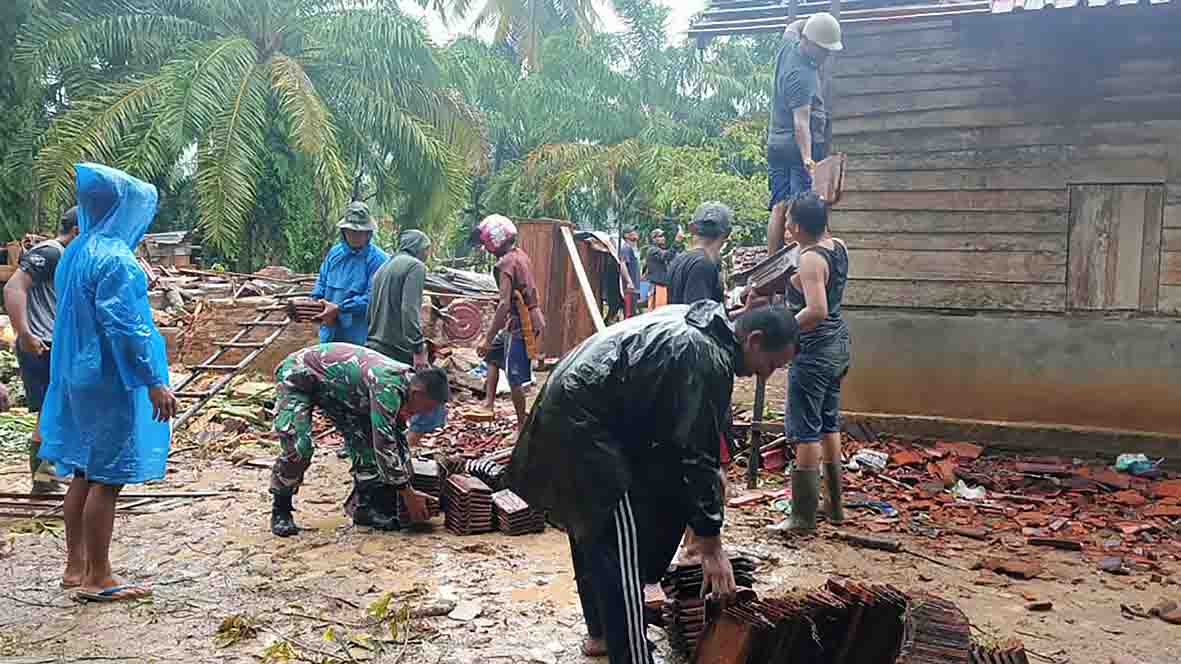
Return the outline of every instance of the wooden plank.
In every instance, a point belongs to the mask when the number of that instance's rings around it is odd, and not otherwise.
[[[1162,234],[1161,250],[1165,252],[1181,252],[1181,228],[1164,228]]]
[[[1122,184],[1129,183],[1162,183],[1166,181],[1168,165],[1164,159],[1134,159],[1072,162],[1054,166],[976,169],[865,171],[847,172],[844,191],[904,191],[1002,189],[1057,189],[1073,182]]]
[[[1181,286],[1181,252],[1173,252],[1171,251],[1162,253],[1161,260],[1161,286]]]
[[[830,111],[835,123],[840,123],[853,118],[891,113],[901,113],[921,111],[975,108],[983,106],[1014,105],[1030,102],[1029,96],[1008,85],[973,88],[957,88],[923,91],[899,91],[870,95],[850,96],[840,109]],[[842,87],[852,87],[849,81],[841,81]]]
[[[1181,228],[1181,204],[1166,204],[1164,212],[1163,228]]]
[[[582,262],[572,234],[569,227],[563,225],[560,230],[567,252],[568,259],[573,263],[576,274],[584,301],[594,323],[597,332],[603,331],[606,327]]]
[[[1114,252],[1108,258],[1108,272],[1112,281],[1111,297],[1106,309],[1136,310],[1140,308],[1139,296],[1141,284],[1147,189],[1143,187],[1121,187],[1116,187],[1117,199]]]
[[[845,209],[843,200],[840,208],[832,213],[832,226],[834,233],[846,238],[852,233],[978,233],[1000,234],[1021,233],[1057,233],[1065,235],[1068,226],[1065,211],[1043,212],[999,212],[987,210],[975,211],[862,211]]]
[[[834,123],[834,132],[838,137],[857,133],[936,128],[968,128],[1047,123],[1060,119],[1065,114],[1061,103],[997,106],[944,110],[931,110],[863,116]],[[1129,117],[1138,117],[1148,120],[1168,119],[1175,117],[1181,94],[1162,94],[1137,97],[1111,97],[1088,103],[1080,103],[1069,108],[1069,116],[1078,123],[1113,121]]]
[[[1181,285],[1168,285],[1162,284],[1160,287],[1158,307],[1158,312],[1170,314],[1181,314]]]
[[[846,191],[842,197],[838,210],[842,215],[845,210],[878,210],[965,211],[969,210],[990,211],[1016,211],[1031,212],[1060,211],[1068,208],[1066,190],[982,191],[915,192]]]
[[[853,56],[841,56],[841,68],[843,73],[850,75],[883,75],[972,72],[999,70],[1015,70],[1032,67],[1047,67],[1067,62],[1067,57],[1062,49],[1021,47],[1009,49],[962,47],[952,49],[937,47],[916,49],[887,58],[877,55]]]
[[[1170,154],[1170,145],[1141,143],[1143,144],[1095,144],[1067,145],[1059,144],[977,149],[860,154],[849,160],[847,172],[903,170],[929,170],[1007,168],[1049,166],[1064,167],[1074,162],[1120,160],[1166,160]]]
[[[1116,208],[1117,204],[1116,195],[1112,187],[1100,185],[1071,187],[1070,235],[1069,254],[1070,262],[1067,287],[1069,308],[1096,310],[1104,308],[1109,300],[1110,286],[1108,266],[1108,256],[1114,253],[1111,245],[1115,240]]]
[[[1066,256],[1060,253],[943,251],[861,250],[850,246],[850,277],[861,279],[921,279],[951,281],[990,281],[1008,283],[1064,283],[1066,275]]]
[[[1018,73],[1013,71],[991,71],[959,73],[904,74],[886,75],[850,75],[840,71],[834,71],[834,80],[854,98],[891,93],[949,90],[995,86],[1013,86],[1019,81]]]
[[[1160,187],[1151,187],[1146,190],[1142,255],[1142,271],[1140,277],[1140,310],[1144,312],[1153,312],[1157,310],[1159,300],[1160,274],[1164,190]]]
[[[888,232],[872,233],[859,232],[843,233],[837,235],[852,248],[863,249],[938,251],[999,251],[1057,253],[1065,255],[1067,242],[1066,233],[892,233]]]
[[[962,127],[906,129],[858,134],[851,133],[840,123],[834,124],[835,147],[849,155],[876,154],[899,155],[936,151],[996,149],[1051,145],[1130,145],[1166,142],[1181,134],[1181,119],[1148,120],[1141,122],[1117,121],[1092,123],[1087,125],[1063,124],[1054,121],[1041,123],[1029,119],[1016,125],[989,127],[972,126]],[[857,163],[857,159],[850,159],[851,168]]]
[[[985,282],[901,280],[850,279],[845,295],[845,304],[852,306],[895,307],[929,309],[958,309],[1041,312],[1061,312],[1065,310],[1066,287],[1062,284],[1016,284]]]

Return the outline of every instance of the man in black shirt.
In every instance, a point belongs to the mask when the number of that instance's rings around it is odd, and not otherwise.
[[[545,512],[570,535],[577,587],[589,636],[582,649],[587,655],[608,652],[610,664],[652,664],[645,636],[642,583],[667,569],[686,525],[696,534],[706,589],[724,600],[735,593],[734,573],[722,548],[723,500],[719,475],[719,438],[727,420],[735,376],[768,376],[792,359],[799,327],[784,307],[751,310],[732,324],[721,304],[699,301],[691,306],[665,306],[659,311],[620,323],[592,336],[558,364],[542,388],[514,449],[509,472],[511,488],[534,508]]]
[[[41,242],[22,254],[19,261],[19,268],[4,286],[4,303],[17,337],[16,353],[30,411],[38,413],[38,422],[30,441],[30,466],[33,493],[51,493],[57,488],[56,482],[37,480],[41,464],[37,456],[41,441],[39,428],[41,407],[50,381],[50,354],[56,310],[55,271],[67,245],[78,235],[77,208],[73,207],[62,215],[58,234],[55,238]]]
[[[733,211],[720,202],[707,202],[698,207],[692,219],[693,248],[677,257],[669,268],[669,304],[688,304],[700,300],[710,300],[721,303],[724,299],[721,275],[720,254],[733,226]]]
[[[664,231],[659,227],[650,232],[650,244],[645,255],[644,276],[649,283],[650,292],[648,300],[648,311],[651,312],[668,303],[669,268],[677,254],[676,248],[669,248],[667,242]],[[677,242],[682,238],[678,229]]]

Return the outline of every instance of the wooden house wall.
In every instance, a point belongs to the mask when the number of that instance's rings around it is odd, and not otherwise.
[[[594,333],[594,325],[581,294],[578,281],[560,230],[562,225],[574,228],[569,222],[553,220],[519,220],[514,220],[518,228],[518,246],[530,257],[540,302],[547,326],[542,339],[542,351],[548,357],[560,357]],[[586,242],[575,242],[597,301],[602,265]]]
[[[1085,10],[848,27],[845,52],[833,63],[833,147],[850,155],[845,197],[833,218],[834,231],[849,241],[853,269],[846,302],[863,306],[1045,312],[1067,312],[1071,263],[1071,195],[1072,185],[1147,185],[1160,194],[1159,223],[1150,222],[1136,237],[1143,257],[1111,269],[1141,269],[1143,311],[1181,314],[1181,37],[1181,14],[1171,8],[1122,8],[1106,11]]]

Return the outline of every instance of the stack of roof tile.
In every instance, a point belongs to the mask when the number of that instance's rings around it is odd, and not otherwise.
[[[483,481],[468,475],[454,475],[448,478],[444,488],[446,502],[445,527],[450,531],[458,535],[468,535],[484,533],[493,531],[492,491]]]
[[[972,664],[1010,661],[1005,659],[973,659],[969,624],[964,614],[954,604],[927,594],[907,595],[892,587],[883,585],[864,585],[850,581],[831,581],[817,591],[776,599],[757,599],[727,608],[719,618],[708,625],[700,640],[698,661],[722,662],[737,664],[778,661],[827,663],[852,662],[871,664]],[[1001,656],[1022,654],[1020,645],[1012,645]]]
[[[498,529],[505,534],[512,536],[543,532],[545,528],[545,521],[544,514],[532,508],[522,499],[510,490],[506,489],[492,495],[492,501]]]
[[[412,460],[413,471],[411,483],[412,488],[439,499],[442,493],[442,479],[439,464],[433,460],[416,459]]]
[[[672,565],[662,580],[662,585],[668,598],[662,610],[662,621],[669,634],[671,644],[680,651],[693,654],[706,627],[706,606],[701,597],[703,570],[701,564]],[[747,558],[737,557],[731,559],[737,586],[749,588],[753,585],[754,562]]]

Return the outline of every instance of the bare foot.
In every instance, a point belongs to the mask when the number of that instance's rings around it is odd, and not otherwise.
[[[581,649],[582,655],[593,658],[597,658],[607,656],[608,652],[605,640],[601,638],[592,638],[588,637],[582,642]]]
[[[81,568],[77,570],[72,569],[68,563],[60,584],[62,588],[71,589],[80,587],[82,584],[84,573]]]

